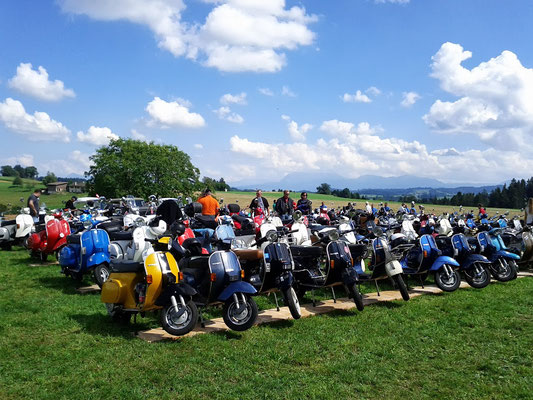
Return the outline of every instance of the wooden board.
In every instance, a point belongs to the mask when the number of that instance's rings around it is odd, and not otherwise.
[[[326,300],[316,303],[316,307],[311,304],[306,304],[301,306],[301,313],[303,318],[335,311],[340,310],[350,310],[356,307],[351,299],[345,298],[338,298],[336,301],[332,300]],[[256,325],[285,320],[293,320],[288,307],[280,307],[280,312],[275,308],[259,312]],[[205,328],[198,324],[196,328],[183,337],[189,337],[205,333],[225,331],[229,330],[221,318],[205,321]],[[365,307],[380,302],[384,302],[398,300],[402,300],[401,294],[397,291],[381,291],[379,295],[375,293],[366,294],[363,296]],[[157,328],[139,332],[136,336],[148,342],[155,342],[165,340],[177,340],[181,337],[170,335],[161,328]],[[443,292],[439,288],[433,285],[427,285],[423,287],[421,286],[412,287],[409,292],[411,298],[427,294],[438,294]],[[518,278],[529,277],[533,277],[533,272],[519,272]],[[461,282],[460,288],[469,288],[470,286],[465,282]]]
[[[101,288],[96,284],[93,285],[84,287],[77,288],[76,291],[81,294],[85,294],[89,293],[100,292],[101,290]]]

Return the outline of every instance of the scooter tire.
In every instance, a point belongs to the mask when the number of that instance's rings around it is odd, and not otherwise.
[[[442,268],[435,272],[434,276],[435,282],[438,288],[445,292],[452,292],[458,289],[461,283],[461,277],[457,270],[453,270],[452,277],[448,278],[446,272],[444,268]]]
[[[186,304],[186,310],[177,320],[173,320],[174,306],[171,304],[166,305],[162,310],[160,314],[160,321],[163,328],[169,334],[177,336],[182,336],[193,330],[198,320],[199,314],[196,304],[190,299]],[[178,301],[178,306],[182,307]]]
[[[232,296],[225,302],[223,309],[223,319],[226,324],[231,330],[238,331],[244,331],[252,327],[256,320],[258,315],[258,310],[257,305],[253,299],[248,295],[244,295],[245,297],[247,307],[246,310],[246,314],[241,318],[236,318],[235,312],[237,307]],[[240,293],[236,294],[239,295]]]
[[[109,303],[105,303],[105,304],[108,314],[114,322],[116,322],[126,324],[130,322],[131,317],[131,313],[125,312],[123,311],[121,307],[120,307],[115,304]]]
[[[353,298],[355,304],[358,311],[363,311],[364,309],[364,303],[363,298],[360,292],[356,283],[354,283],[349,289],[350,296]]]
[[[296,292],[292,286],[290,288],[284,291],[283,292],[284,303],[287,305],[293,318],[293,319],[297,319],[301,318],[301,310],[298,298]]]
[[[488,268],[476,262],[473,267],[468,270],[464,270],[465,278],[467,282],[471,287],[479,289],[484,288],[490,283],[491,279],[491,274]],[[483,269],[481,277],[476,277],[474,270],[475,266],[478,266]]]
[[[513,274],[511,280],[517,279],[518,275],[518,265],[515,260],[511,260],[509,263],[511,266],[513,270]]]
[[[108,266],[105,264],[101,264],[97,266],[96,266],[93,271],[93,275],[94,279],[99,287],[102,288],[103,284],[109,279],[110,272]]]
[[[400,273],[397,275],[393,276],[393,280],[398,290],[399,290],[404,301],[409,301],[410,297],[407,287]]]
[[[500,259],[496,262],[498,262],[499,266],[494,266],[497,267],[497,271],[495,269],[494,277],[497,280],[501,282],[505,282],[509,281],[513,279],[514,273],[512,265],[505,259]],[[504,266],[502,270],[502,265]]]

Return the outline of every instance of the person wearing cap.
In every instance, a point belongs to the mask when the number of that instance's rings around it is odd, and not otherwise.
[[[212,216],[216,216],[219,211],[219,205],[217,200],[213,197],[210,189],[206,188],[201,197],[197,200],[202,206],[202,215]]]

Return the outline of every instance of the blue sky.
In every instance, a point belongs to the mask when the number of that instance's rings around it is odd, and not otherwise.
[[[530,177],[533,170],[533,52],[531,47],[533,2],[518,0],[319,0],[298,2],[278,0],[75,0],[41,1],[20,0],[0,2],[0,114],[0,164],[36,165],[41,174],[51,170],[58,175],[83,174],[95,149],[117,136],[173,144],[189,154],[203,175],[234,181],[273,181],[290,172],[331,172],[352,178],[367,174],[394,176],[405,174],[436,178],[446,182],[498,183],[513,177]]]

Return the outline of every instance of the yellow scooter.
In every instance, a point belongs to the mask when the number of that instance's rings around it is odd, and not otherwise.
[[[140,262],[112,260],[110,264],[110,277],[103,285],[101,293],[101,301],[106,305],[109,315],[115,320],[129,321],[132,314],[140,313],[141,317],[148,311],[157,311],[161,309],[160,320],[165,331],[173,335],[181,336],[191,331],[195,326],[198,319],[198,308],[191,298],[198,293],[194,288],[183,282],[183,274],[179,272],[178,265],[171,253],[157,251],[147,256],[144,263]]]

